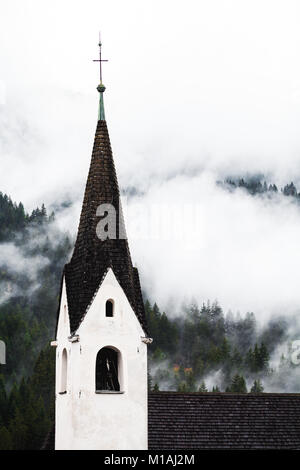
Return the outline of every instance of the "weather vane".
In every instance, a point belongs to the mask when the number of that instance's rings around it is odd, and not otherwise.
[[[100,84],[102,84],[102,62],[106,62],[109,60],[102,59],[101,50],[102,45],[101,40],[101,33],[99,33],[99,59],[92,60],[95,62],[99,62],[100,70]]]

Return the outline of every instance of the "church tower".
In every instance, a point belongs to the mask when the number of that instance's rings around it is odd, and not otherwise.
[[[99,113],[90,166],[83,202],[76,242],[71,260],[65,266],[62,278],[60,301],[57,319],[56,339],[52,344],[56,349],[56,414],[55,449],[93,449],[147,449],[147,345],[151,340],[148,335],[143,302],[137,269],[133,267],[125,231],[118,184],[104,111],[103,95],[105,88],[102,83],[101,62],[101,45],[100,41],[100,83],[97,88],[99,95]]]

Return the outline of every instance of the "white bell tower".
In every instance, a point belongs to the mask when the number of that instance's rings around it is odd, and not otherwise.
[[[104,87],[101,80],[98,89],[100,96],[98,121],[89,173],[83,203],[77,238],[71,261],[64,268],[57,322],[56,339],[52,344],[56,349],[56,406],[55,449],[80,450],[114,450],[147,449],[147,343],[153,341],[148,337],[143,302],[137,269],[133,268],[125,232],[117,180],[104,112],[103,99]],[[112,206],[115,216],[111,221],[116,224],[113,237],[104,239],[97,235],[97,227],[101,218],[101,207]]]

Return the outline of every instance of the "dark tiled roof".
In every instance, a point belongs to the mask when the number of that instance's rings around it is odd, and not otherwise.
[[[70,320],[70,326],[72,334],[76,331],[95,295],[109,267],[111,267],[146,334],[147,328],[137,269],[133,268],[127,239],[118,239],[120,233],[125,233],[119,190],[106,121],[98,121],[95,137],[90,167],[85,192],[76,243],[71,261],[65,267],[64,271]],[[116,211],[117,224],[116,231],[117,238],[101,241],[96,234],[96,228],[101,218],[95,214],[99,204],[112,204]]]
[[[149,394],[149,419],[148,423],[149,441],[149,450],[156,449],[295,449],[300,449],[300,394],[260,394],[198,393],[154,392]]]

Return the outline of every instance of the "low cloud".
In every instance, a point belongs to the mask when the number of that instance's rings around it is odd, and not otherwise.
[[[217,175],[206,171],[194,177],[178,176],[161,184],[153,184],[146,194],[127,200],[127,230],[133,257],[141,273],[143,287],[148,291],[151,298],[164,308],[172,298],[179,304],[186,299],[194,298],[200,303],[210,300],[218,299],[225,312],[229,309],[243,313],[252,310],[263,323],[276,314],[288,315],[300,306],[299,274],[300,258],[299,242],[300,236],[300,206],[291,198],[278,194],[272,197],[252,196],[241,189],[234,192],[228,192],[216,184]],[[156,235],[154,224],[156,214],[158,218]]]
[[[32,281],[37,280],[39,270],[45,267],[49,262],[48,258],[40,255],[32,255],[26,256],[24,249],[24,245],[22,248],[17,246],[13,243],[2,243],[0,246],[0,265],[3,271],[6,267],[10,273],[14,274],[18,274],[25,275]]]

